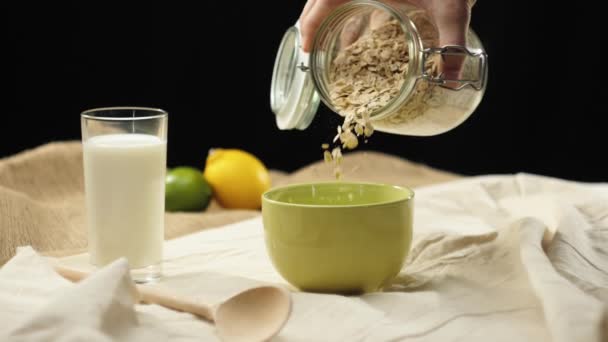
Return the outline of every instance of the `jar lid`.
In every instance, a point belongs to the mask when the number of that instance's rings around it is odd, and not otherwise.
[[[271,107],[276,116],[277,125],[281,130],[294,129],[304,130],[309,126],[313,119],[320,103],[320,99],[309,71],[309,54],[304,52],[301,47],[301,37],[299,27],[299,22],[294,26],[289,28],[284,35],[280,45],[274,66],[270,93]]]

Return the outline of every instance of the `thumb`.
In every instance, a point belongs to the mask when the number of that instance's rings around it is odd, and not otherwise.
[[[349,1],[347,0],[309,0],[306,5],[300,18],[300,25],[303,42],[302,47],[304,51],[309,52],[313,43],[313,39],[319,27],[323,21],[334,9]]]
[[[451,45],[455,45],[466,46],[466,40],[470,19],[470,9],[469,2],[465,0],[434,0],[430,11],[438,30],[440,47]],[[444,79],[459,79],[464,61],[464,56],[452,56],[448,55],[443,57],[440,66],[440,70],[443,74]],[[455,82],[448,82],[446,85],[450,87],[457,87],[459,84]]]

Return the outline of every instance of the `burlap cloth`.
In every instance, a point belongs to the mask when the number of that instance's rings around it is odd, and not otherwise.
[[[63,142],[50,144],[6,158],[0,159],[0,230],[2,234],[0,242],[0,266],[15,254],[15,247],[30,245],[40,252],[55,255],[66,255],[81,252],[86,248],[86,242],[82,153],[81,144],[77,142]],[[455,179],[456,175],[436,170],[395,157],[373,152],[349,153],[344,161],[345,179],[354,179],[383,182],[411,186],[425,185]],[[170,239],[200,230],[220,226],[259,215],[259,211],[237,210],[224,210],[213,202],[206,212],[200,213],[167,213],[166,218],[166,239]],[[273,185],[277,185],[312,180],[325,180],[331,177],[332,172],[329,166],[320,162],[305,167],[291,174],[272,171]]]

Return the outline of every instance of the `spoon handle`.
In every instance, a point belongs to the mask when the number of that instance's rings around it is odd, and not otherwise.
[[[206,319],[211,322],[215,321],[212,309],[204,304],[198,303],[186,297],[177,295],[163,289],[155,288],[143,285],[136,285],[140,295],[140,301],[148,303],[154,303],[175,310],[191,313]]]
[[[200,303],[195,302],[185,297],[177,295],[165,290],[144,285],[139,285],[135,284],[138,294],[138,300],[141,302],[158,304],[159,305],[172,309],[191,313],[206,319],[212,322],[214,321],[213,311],[210,307]],[[54,267],[57,273],[70,281],[77,282],[87,277],[89,274],[85,272],[69,268],[63,266],[55,265]]]

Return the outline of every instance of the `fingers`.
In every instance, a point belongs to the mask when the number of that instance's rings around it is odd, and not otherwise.
[[[392,18],[392,14],[386,11],[382,10],[375,10],[371,13],[370,18],[370,29],[374,30],[381,26]]]
[[[437,27],[439,35],[439,44],[441,48],[448,45],[455,45],[466,46],[466,38],[468,30],[470,18],[470,7],[467,0],[433,0],[430,10],[430,13]],[[445,56],[440,65],[440,69],[445,79],[459,79],[464,61],[464,56]],[[445,85],[455,87],[459,85],[454,81]]]
[[[358,15],[347,20],[340,34],[340,50],[350,45],[356,41],[360,36],[366,25],[366,22],[362,16]]]
[[[303,18],[307,16],[310,11],[310,10],[314,5],[316,1],[317,0],[308,0],[306,3],[301,15],[299,19],[300,19],[300,23],[303,19]]]
[[[348,2],[348,0],[309,0],[305,7],[301,17],[300,18],[300,25],[303,42],[302,47],[305,52],[309,52],[316,32],[323,20],[337,7],[344,3]]]

